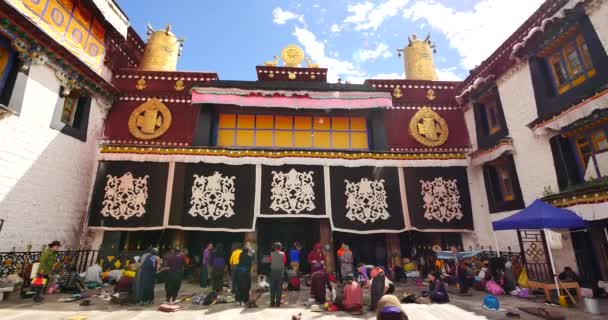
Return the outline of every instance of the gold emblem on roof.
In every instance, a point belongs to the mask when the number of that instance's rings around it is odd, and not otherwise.
[[[298,67],[304,58],[304,53],[302,49],[296,45],[290,44],[284,48],[281,52],[281,57],[284,61],[284,65],[288,67]]]
[[[306,68],[319,68],[319,64],[311,62],[311,58],[305,57],[304,52],[301,48],[293,44],[291,44],[282,49],[280,57],[283,61],[283,67],[301,67],[302,62],[306,61]],[[264,63],[265,66],[273,67],[277,67],[279,64],[279,57],[274,55],[274,60],[266,61]]]
[[[403,95],[401,90],[397,85],[393,91],[393,96],[396,98],[401,98]]]
[[[420,109],[411,119],[409,125],[409,133],[413,136],[415,140],[424,145],[430,147],[435,147],[443,145],[447,140],[449,134],[449,130],[446,121],[430,108],[425,106]]]
[[[433,89],[429,89],[426,94],[427,99],[432,101],[436,99],[436,95],[434,90]]]
[[[134,137],[145,140],[153,139],[161,136],[167,131],[171,124],[172,117],[169,109],[159,100],[154,98],[145,102],[136,108],[130,115],[128,122],[129,131]]]

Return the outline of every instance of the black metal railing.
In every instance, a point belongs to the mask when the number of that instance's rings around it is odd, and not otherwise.
[[[0,277],[5,277],[11,274],[17,274],[24,279],[29,279],[32,266],[34,263],[38,262],[41,255],[41,251],[13,252],[0,252]],[[72,267],[76,267],[78,272],[83,272],[96,261],[98,254],[98,250],[71,250],[67,251],[61,251],[57,252],[57,258],[53,267],[54,273],[60,273]]]

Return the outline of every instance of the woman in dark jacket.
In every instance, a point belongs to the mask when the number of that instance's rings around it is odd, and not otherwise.
[[[226,262],[224,257],[223,244],[218,244],[213,253],[213,257],[211,265],[211,281],[212,289],[216,292],[222,291],[224,273],[226,268]]]
[[[251,287],[251,275],[250,271],[254,260],[254,253],[248,242],[246,243],[240,256],[239,263],[237,266],[236,271],[235,278],[236,282],[234,286],[236,290],[235,295],[236,301],[241,305],[247,304],[249,300],[249,294]]]
[[[438,271],[434,270],[427,275],[427,279],[429,283],[429,291],[423,293],[423,297],[424,296],[428,298],[434,303],[445,303],[449,302],[449,297],[444,285],[440,279],[440,275]]]

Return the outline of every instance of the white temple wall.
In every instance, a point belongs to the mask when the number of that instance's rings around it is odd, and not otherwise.
[[[549,141],[550,135],[536,136],[526,125],[537,118],[537,113],[534,93],[529,66],[526,62],[513,67],[513,68],[497,80],[498,89],[509,133],[513,139],[514,149],[514,160],[525,205],[529,205],[535,200],[542,197],[545,188],[550,187],[553,191],[558,190],[556,172],[554,166],[553,157]],[[576,261],[572,247],[571,242],[565,241],[562,250],[552,250],[554,256],[559,257],[560,265],[569,265],[576,269]],[[514,248],[520,248],[513,235],[506,236],[507,232],[515,235],[515,231],[504,231],[496,233],[500,243],[508,243]],[[510,216],[513,212],[507,212],[500,214],[493,214],[491,220],[495,221]]]
[[[596,4],[592,5],[587,8],[587,14],[590,20],[593,25],[598,36],[604,48],[604,50],[608,52],[608,1],[604,0],[596,0]]]
[[[51,128],[50,126],[58,96],[60,84],[53,69],[46,65],[32,64],[27,81],[21,114],[0,120],[0,219],[4,219],[4,225],[0,233],[0,251],[25,250],[27,245],[32,245],[32,250],[38,250],[44,245],[54,240],[59,240],[64,244],[63,248],[78,248],[93,176],[93,168],[96,151],[96,141],[102,136],[103,114],[96,99],[92,99],[89,116],[87,141],[83,142]]]

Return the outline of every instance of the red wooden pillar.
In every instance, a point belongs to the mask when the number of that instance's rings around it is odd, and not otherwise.
[[[323,250],[326,257],[325,264],[327,272],[335,272],[335,259],[332,236],[331,227],[328,220],[321,220],[320,223],[320,242],[323,247]],[[329,248],[329,250],[326,249]]]
[[[393,269],[395,265],[400,265],[402,255],[401,254],[401,250],[400,239],[398,234],[390,233],[392,234],[386,234],[386,243],[388,255],[388,265],[390,269]]]

